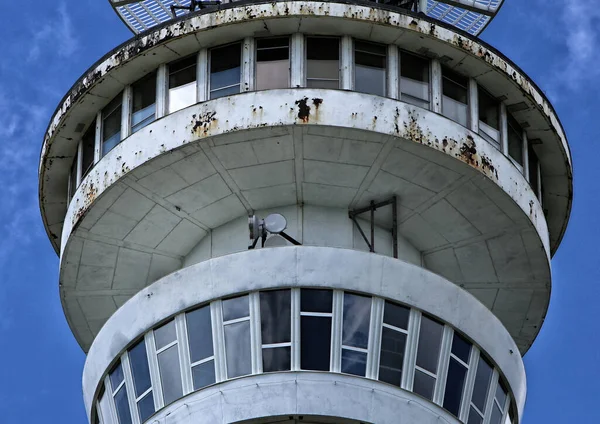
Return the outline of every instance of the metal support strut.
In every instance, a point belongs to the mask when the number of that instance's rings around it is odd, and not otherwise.
[[[176,10],[188,10],[190,13],[195,11],[197,9],[203,9],[208,6],[215,6],[221,4],[221,0],[191,0],[191,1],[189,6],[171,5],[170,8],[173,18],[177,18]]]
[[[391,230],[393,242],[393,257],[398,258],[397,222],[397,200],[396,195],[387,200],[377,203],[371,201],[369,206],[349,211],[349,217],[355,225],[369,248],[369,252],[375,253],[375,233],[374,235],[375,225],[374,221],[375,215],[375,211],[379,208],[390,205],[392,206],[392,226]],[[370,239],[368,238],[355,217],[366,212],[370,212]]]

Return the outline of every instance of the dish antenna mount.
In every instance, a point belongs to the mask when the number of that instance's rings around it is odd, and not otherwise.
[[[269,215],[264,219],[260,219],[255,215],[248,216],[249,236],[250,240],[248,249],[255,249],[259,239],[261,240],[261,247],[264,247],[268,234],[276,234],[282,237],[286,240],[294,245],[300,245],[302,244],[284,232],[287,227],[287,221],[283,215],[275,213]]]

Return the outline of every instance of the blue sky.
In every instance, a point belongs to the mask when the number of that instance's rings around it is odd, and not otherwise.
[[[58,260],[45,234],[39,214],[37,195],[37,167],[41,143],[47,123],[58,102],[79,76],[102,55],[129,37],[129,33],[105,0],[53,0],[44,2],[4,1],[0,4],[0,237],[0,341],[0,422],[4,424],[40,422],[70,424],[87,422],[81,394],[81,373],[85,357],[70,332],[63,314],[58,294]],[[600,343],[598,328],[600,310],[598,306],[600,266],[596,241],[600,238],[600,192],[597,173],[600,126],[597,111],[600,106],[600,11],[595,0],[507,0],[500,14],[481,37],[511,58],[532,77],[553,101],[570,141],[575,169],[575,199],[569,229],[553,262],[553,292],[547,319],[535,344],[525,357],[529,389],[524,423],[599,423]]]

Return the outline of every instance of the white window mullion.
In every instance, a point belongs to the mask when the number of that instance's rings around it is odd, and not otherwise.
[[[431,60],[431,111],[438,113],[442,113],[442,70],[441,63],[436,59]]]
[[[412,391],[413,387],[415,369],[419,335],[421,317],[421,313],[414,309],[410,309],[409,332],[407,339],[407,344],[405,350],[405,355],[402,374],[401,388]]]
[[[339,290],[333,290],[333,306],[331,346],[330,363],[330,372],[341,372],[341,346],[342,336],[343,314],[343,300],[344,292]]]
[[[523,173],[527,181],[529,182],[530,178],[529,165],[529,155],[528,142],[528,138],[527,134],[525,130],[523,130],[522,133],[522,138],[523,144],[522,142],[523,154]]]
[[[293,33],[291,39],[291,52],[290,56],[291,60],[291,87],[293,88],[306,86],[306,66],[305,41],[304,34],[300,33]]]
[[[353,40],[351,36],[346,35],[341,38],[340,43],[340,68],[341,88],[345,90],[352,90],[354,86],[354,57]]]
[[[102,113],[103,112],[99,111],[96,116],[95,140],[94,157],[94,164],[98,163],[102,156]]]
[[[211,313],[211,322],[213,337],[213,345],[215,360],[215,368],[216,372],[215,375],[217,383],[226,380],[226,361],[225,354],[224,331],[223,325],[222,304],[220,299],[210,303]]]
[[[503,406],[503,411],[502,418],[500,422],[503,424],[505,423],[508,415],[509,415],[510,411],[510,407],[512,400],[512,396],[509,391],[507,395],[504,407]]]
[[[197,102],[202,102],[208,100],[208,49],[204,48],[198,52],[197,59],[196,75],[197,81]]]
[[[75,186],[71,190],[71,191],[72,196],[75,192],[77,188],[81,183],[82,175],[82,166],[83,150],[82,141],[80,141],[77,146],[76,159],[76,182]]]
[[[400,82],[400,56],[397,45],[389,45],[387,52],[387,70],[386,74],[387,78],[387,85],[386,96],[390,98],[396,99],[400,99],[400,92],[399,88]]]
[[[292,324],[291,333],[291,370],[293,371],[300,370],[300,299],[300,289],[291,289],[291,311],[292,317],[291,326]]]
[[[193,385],[191,367],[191,363],[189,347],[189,341],[187,335],[186,315],[183,313],[175,316],[175,322],[178,344],[178,349],[180,361],[180,368],[182,379],[182,388],[184,396],[193,391]]]
[[[114,423],[108,419],[110,418],[105,418],[102,411],[99,398],[98,399],[95,403],[95,407],[96,413],[99,419],[100,424],[111,424]]]
[[[385,302],[382,298],[372,297],[372,302],[370,318],[370,323],[368,345],[368,351],[366,373],[366,378],[377,379],[378,377],[378,372],[379,368],[382,334],[383,312]]]
[[[157,120],[165,116],[167,112],[168,94],[168,67],[166,64],[162,64],[157,68],[156,79],[156,118]]]
[[[254,91],[255,71],[255,59],[256,55],[255,42],[253,37],[247,37],[243,39],[242,48],[242,69],[241,92]]]
[[[469,77],[468,84],[468,115],[469,129],[475,133],[479,133],[479,120],[478,97],[478,85],[475,79]]]
[[[443,402],[448,370],[449,366],[449,361],[453,337],[454,332],[452,328],[446,325],[444,328],[439,359],[437,376],[435,389],[433,398],[433,402],[441,406]]]
[[[469,361],[469,368],[467,374],[464,392],[464,395],[462,399],[460,411],[459,415],[459,419],[464,422],[467,422],[469,414],[471,399],[473,392],[480,353],[478,349],[474,346],[472,346]]]
[[[145,341],[150,374],[155,410],[161,409],[164,405],[164,398],[163,398],[158,361],[155,345],[155,341],[153,331],[150,331],[145,334]]]
[[[500,131],[501,151],[505,156],[509,157],[508,148],[508,119],[506,105],[502,102],[500,105]]]
[[[125,387],[127,391],[127,396],[131,414],[132,420],[132,424],[141,424],[137,408],[136,398],[135,394],[133,378],[130,366],[129,356],[126,350],[121,357],[122,368],[124,373]]]
[[[123,91],[122,105],[121,114],[121,140],[125,139],[131,135],[131,125],[132,103],[132,96],[133,90],[131,85],[127,85]]]
[[[119,423],[118,417],[114,400],[112,386],[110,382],[110,378],[107,374],[104,381],[105,387],[105,395],[108,396],[108,402],[110,413],[112,416],[111,422],[115,423]]]
[[[485,409],[485,416],[482,424],[489,424],[494,407],[495,400],[495,395],[499,380],[499,375],[498,370],[494,367],[488,390],[486,403],[484,407]]]
[[[249,293],[250,332],[251,340],[251,354],[252,374],[258,374],[263,372],[262,359],[262,345],[261,328],[260,305],[260,301],[259,292]]]

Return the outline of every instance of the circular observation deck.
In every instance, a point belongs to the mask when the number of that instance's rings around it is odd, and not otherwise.
[[[559,245],[568,220],[572,196],[570,154],[562,127],[547,99],[519,69],[491,47],[435,21],[381,7],[328,2],[274,2],[206,10],[123,44],[94,65],[66,96],[52,120],[45,139],[40,167],[40,201],[46,229],[61,258],[61,296],[69,324],[86,352],[105,322],[127,299],[165,275],[204,260],[247,249],[246,214],[286,208],[291,233],[305,245],[366,249],[348,217],[348,210],[397,196],[399,258],[436,272],[474,295],[503,322],[522,353],[530,347],[543,321],[550,296],[550,257]],[[378,231],[392,227],[392,216],[383,210],[375,216]],[[391,257],[391,236],[383,234],[374,251]],[[264,52],[278,50],[275,59]]]

